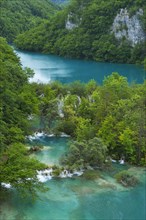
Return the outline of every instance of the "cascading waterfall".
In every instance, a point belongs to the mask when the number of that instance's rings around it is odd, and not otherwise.
[[[58,100],[58,113],[61,118],[65,117],[64,116],[63,109],[64,105],[64,101],[62,97],[61,99]]]

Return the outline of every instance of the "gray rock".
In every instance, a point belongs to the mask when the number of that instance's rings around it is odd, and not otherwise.
[[[68,30],[71,30],[79,26],[79,24],[75,23],[74,23],[71,21],[73,16],[75,16],[71,13],[69,14],[68,15],[67,20],[65,24],[65,28]]]
[[[130,17],[128,12],[126,8],[120,10],[120,13],[118,13],[114,20],[112,27],[112,33],[114,33],[116,38],[118,39],[122,39],[124,37],[130,42],[131,42],[132,47],[133,45],[134,47],[137,43],[144,42],[146,38],[146,34],[145,34],[140,21],[140,16],[144,15],[143,14],[143,10],[141,9],[138,10],[135,15],[134,15]]]

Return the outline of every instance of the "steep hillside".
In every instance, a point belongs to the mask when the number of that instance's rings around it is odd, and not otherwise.
[[[0,102],[0,174],[0,187],[2,193],[2,186],[10,186],[10,185],[19,191],[23,195],[31,195],[31,199],[35,196],[39,188],[42,192],[43,187],[40,183],[36,178],[37,172],[36,170],[40,170],[45,168],[46,166],[37,161],[33,159],[29,158],[27,149],[24,145],[26,136],[30,131],[30,126],[28,116],[33,113],[36,112],[37,106],[36,102],[28,82],[28,69],[24,70],[22,68],[19,59],[11,48],[4,39],[0,37]]]
[[[97,61],[101,61],[125,63],[130,63],[143,62],[145,54],[146,24],[146,12],[145,7],[146,5],[144,0],[103,0],[105,1],[97,0],[73,0],[71,5],[70,5],[61,12],[56,15],[51,21],[45,22],[36,28],[28,31],[17,38],[15,42],[18,48],[29,50],[55,54],[68,57],[74,57],[84,59],[92,59]]]
[[[0,19],[0,34],[2,37],[6,37],[9,42],[12,42],[15,37],[19,34],[39,24],[42,20],[43,19],[47,19],[55,13],[59,8],[60,7],[47,0],[11,0],[1,0],[0,3],[1,12]]]

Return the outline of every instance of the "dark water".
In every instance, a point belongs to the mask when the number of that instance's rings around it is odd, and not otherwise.
[[[60,179],[54,179],[50,180],[44,184],[50,188],[48,192],[43,194],[39,194],[41,200],[37,200],[34,204],[30,203],[29,200],[24,201],[19,198],[17,194],[12,193],[12,196],[3,202],[1,208],[1,219],[4,220],[144,220],[146,216],[145,210],[146,202],[146,187],[145,183],[146,179],[145,172],[142,168],[131,167],[129,171],[139,178],[140,182],[137,187],[129,189],[123,187],[116,182],[112,175],[110,176],[103,172],[102,178],[93,181],[85,179],[81,177]],[[40,151],[36,156],[39,160],[43,161],[45,157],[45,162],[49,164],[51,159],[51,163],[60,161],[59,159],[63,152],[67,150],[67,138],[41,138],[38,142],[44,145],[45,143],[45,149],[42,154]],[[117,170],[119,166],[121,170],[121,165],[117,165]]]
[[[113,72],[117,72],[122,75],[128,78],[128,81],[131,82],[142,83],[145,78],[146,74],[142,66],[139,66],[127,64],[120,64],[104,63],[100,63],[92,61],[87,61],[68,59],[52,55],[44,55],[44,54],[28,52],[16,51],[21,60],[22,65],[25,67],[29,67],[33,69],[35,73],[35,75],[33,79],[33,81],[46,83],[51,81],[58,80],[64,83],[73,82],[71,81],[79,80],[83,82],[87,82],[91,79],[95,79],[98,83],[102,82],[105,76],[109,75]]]

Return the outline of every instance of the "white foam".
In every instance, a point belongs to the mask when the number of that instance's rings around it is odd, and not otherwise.
[[[112,159],[111,160],[113,163],[118,162],[116,160]]]
[[[49,168],[44,170],[38,171],[37,172],[37,177],[40,182],[47,182],[47,181],[52,179],[54,177],[53,173],[53,169],[51,168]],[[74,171],[72,174],[71,172],[67,170],[63,170],[60,174],[59,177],[62,178],[72,178],[74,176],[81,176],[83,173],[82,169],[81,171]]]
[[[75,171],[74,170],[73,175],[79,176],[83,175],[83,170],[79,171]]]
[[[9,189],[10,188],[12,187],[11,184],[7,183],[1,183],[2,186]]]
[[[43,132],[36,132],[32,135],[27,136],[27,137],[30,141],[42,138],[44,136],[45,136],[47,135]]]
[[[27,138],[31,141],[39,139],[43,137],[55,137],[55,134],[51,133],[53,134],[47,134],[43,132],[36,132],[32,135],[27,136]],[[60,135],[60,137],[70,137],[70,135],[68,135],[62,132]]]
[[[74,175],[67,170],[63,170],[60,174],[59,177],[61,178],[65,178],[70,177],[70,178]]]
[[[53,171],[51,167],[50,169],[46,169],[42,171],[37,171],[37,177],[40,182],[45,182],[52,179],[52,171]]]
[[[59,176],[61,178],[68,178],[69,177],[70,178],[74,176],[81,176],[83,174],[83,170],[79,171],[73,171],[73,173],[72,173],[67,170],[63,170]]]
[[[62,132],[60,135],[60,137],[70,137],[70,135],[66,135],[68,134]]]
[[[31,77],[29,80],[30,83],[34,82],[41,83],[45,84],[50,83],[51,79],[48,75],[46,77],[44,74],[43,75],[39,69],[35,69],[35,73],[32,79]]]
[[[122,159],[118,162],[122,165],[125,163],[123,159]]]
[[[49,134],[45,136],[49,137],[55,137],[55,135],[53,134]]]

